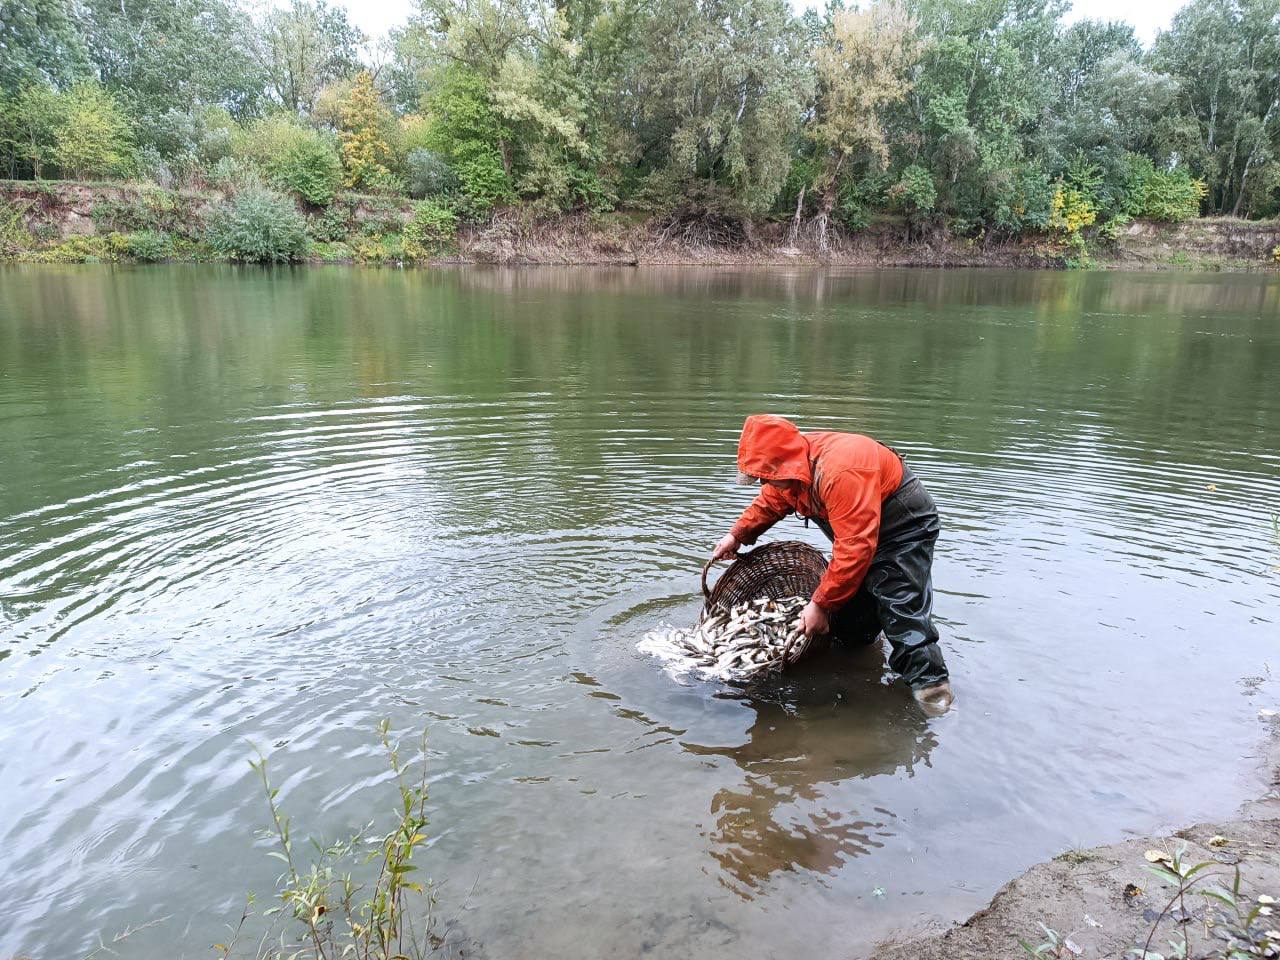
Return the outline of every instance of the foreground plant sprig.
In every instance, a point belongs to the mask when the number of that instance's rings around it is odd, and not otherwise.
[[[273,825],[267,833],[279,847],[268,854],[286,865],[277,882],[280,905],[263,912],[265,916],[283,916],[301,927],[301,936],[290,946],[287,928],[270,948],[261,943],[256,954],[261,958],[309,958],[328,960],[351,957],[360,960],[403,960],[425,957],[441,946],[443,941],[433,933],[435,899],[430,881],[415,881],[414,854],[428,841],[426,736],[423,732],[416,770],[402,759],[399,742],[393,739],[387,719],[378,725],[378,735],[395,777],[398,793],[394,827],[385,835],[374,835],[372,821],[349,837],[326,847],[314,842],[316,856],[305,869],[300,869],[295,850],[291,818],[279,808],[279,789],[271,786],[265,754],[249,762],[262,781]],[[359,882],[354,875],[357,867],[377,862],[377,874],[371,886]],[[224,957],[231,955],[235,938],[230,946],[218,945]]]

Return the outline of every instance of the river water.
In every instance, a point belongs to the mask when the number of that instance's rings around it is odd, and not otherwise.
[[[266,856],[267,809],[248,759],[261,748],[299,835],[337,836],[394,804],[374,728],[381,717],[408,737],[429,729],[433,841],[422,858],[456,938],[486,957],[854,956],[880,937],[928,918],[961,919],[1022,867],[1065,850],[1216,815],[1261,792],[1258,707],[1275,705],[1280,566],[1280,281],[1267,277],[916,271],[483,269],[427,271],[79,266],[0,271],[0,956],[75,957],[128,926],[158,921],[118,947],[130,957],[206,956],[251,891],[268,900],[279,864]],[[958,698],[951,716],[926,721],[872,653],[837,653],[790,678],[749,688],[673,679],[635,647],[647,629],[697,614],[699,565],[751,495],[733,484],[735,438],[746,413],[790,414],[805,428],[867,431],[900,449],[941,506],[936,607]],[[789,519],[773,535],[823,543],[817,532]]]

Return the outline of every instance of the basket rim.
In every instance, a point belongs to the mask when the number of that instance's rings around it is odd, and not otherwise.
[[[782,551],[797,551],[814,555],[820,560],[824,569],[829,563],[826,554],[810,544],[797,540],[781,540],[759,545],[748,551],[738,554],[716,581],[715,586],[708,586],[707,576],[716,560],[707,560],[702,569],[701,583],[705,606],[709,606],[713,593],[740,562],[749,560],[763,554]]]

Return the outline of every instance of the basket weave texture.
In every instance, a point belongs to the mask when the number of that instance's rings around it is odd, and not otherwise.
[[[770,543],[739,555],[711,590],[708,586],[707,577],[711,564],[703,566],[702,587],[705,600],[704,615],[718,607],[725,610],[744,602],[763,598],[780,599],[795,596],[809,597],[817,587],[827,567],[827,559],[818,549],[798,541],[781,541]]]

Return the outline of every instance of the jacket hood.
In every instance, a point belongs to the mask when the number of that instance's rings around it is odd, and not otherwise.
[[[784,418],[773,415],[751,415],[745,421],[738,448],[738,469],[741,474],[768,480],[795,480],[810,483],[810,473],[808,443],[795,425]]]

